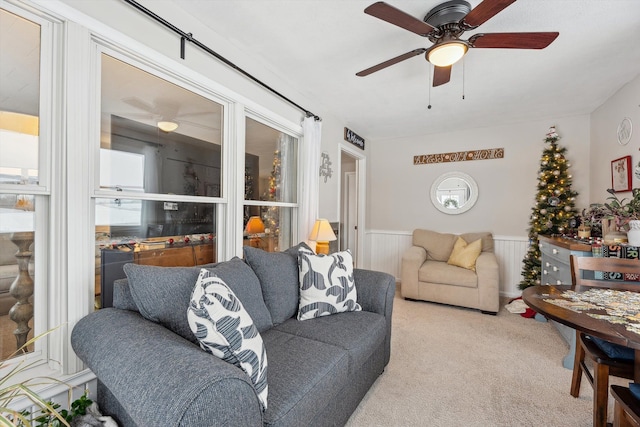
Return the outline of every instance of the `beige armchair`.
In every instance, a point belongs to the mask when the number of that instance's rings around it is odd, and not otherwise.
[[[492,234],[488,232],[459,234],[468,244],[481,238],[481,251],[475,262],[475,271],[446,263],[448,262],[459,235],[440,233],[428,230],[416,229],[413,233],[413,245],[403,255],[401,273],[401,294],[403,298],[436,302],[477,309],[484,313],[495,314],[499,311],[499,271],[497,259],[494,253],[494,244]]]

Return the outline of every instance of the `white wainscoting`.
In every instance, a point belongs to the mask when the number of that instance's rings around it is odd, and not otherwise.
[[[402,256],[405,250],[411,246],[412,240],[412,231],[404,231],[368,230],[366,234],[365,251],[366,268],[386,272],[394,276],[399,282],[400,278]],[[495,251],[500,267],[500,295],[507,297],[515,297],[520,296],[521,292],[518,286],[521,280],[522,262],[528,247],[528,237],[500,236],[495,235],[494,239]]]

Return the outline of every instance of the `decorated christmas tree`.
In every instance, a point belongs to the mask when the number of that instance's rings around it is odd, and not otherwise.
[[[541,256],[538,237],[541,234],[545,235],[562,234],[567,232],[570,220],[576,216],[575,199],[578,193],[571,190],[572,177],[568,172],[570,165],[565,157],[566,148],[558,145],[559,136],[556,131],[555,127],[551,127],[544,140],[547,145],[542,154],[538,176],[538,190],[535,203],[532,208],[528,231],[529,243],[529,248],[523,260],[524,267],[522,273],[523,279],[519,285],[520,289],[540,284],[541,268]]]
[[[269,177],[269,185],[268,192],[265,199],[271,201],[279,201],[280,193],[281,161],[281,154],[279,150],[274,151],[274,157],[272,171]],[[275,206],[268,207],[263,219],[264,220],[265,228],[269,230],[270,233],[275,234],[279,234],[279,208]]]

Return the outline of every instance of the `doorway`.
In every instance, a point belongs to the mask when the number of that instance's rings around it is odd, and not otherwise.
[[[348,147],[341,147],[340,167],[340,249],[343,250],[349,249],[353,256],[354,262],[359,268],[363,266],[362,254],[360,249],[364,238],[364,198],[363,187],[365,176],[364,155],[353,151]]]

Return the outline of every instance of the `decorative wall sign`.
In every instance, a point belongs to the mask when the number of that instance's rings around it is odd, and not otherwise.
[[[430,164],[437,163],[468,161],[477,160],[498,159],[504,157],[504,148],[495,148],[491,149],[474,150],[456,152],[422,155],[415,155],[413,161],[414,165]]]
[[[365,147],[365,142],[364,138],[361,137],[349,129],[345,127],[344,130],[344,137],[345,141],[349,142],[355,145],[364,151]]]
[[[326,183],[328,178],[331,178],[333,172],[331,166],[332,162],[330,160],[329,154],[323,151],[322,156],[321,164],[319,168],[319,175],[320,177],[324,177],[324,182]]]

